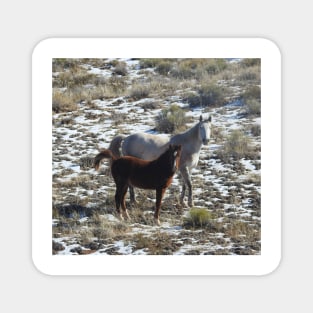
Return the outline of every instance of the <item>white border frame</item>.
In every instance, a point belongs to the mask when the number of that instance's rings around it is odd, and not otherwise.
[[[37,269],[43,273],[51,275],[263,275],[271,273],[278,267],[281,257],[281,55],[277,46],[271,41],[261,38],[52,38],[41,41],[34,49],[32,57],[32,247],[33,262]],[[212,255],[202,256],[106,256],[53,256],[51,247],[52,237],[51,205],[52,201],[52,114],[52,80],[52,58],[88,58],[123,58],[128,57],[145,58],[149,57],[168,58],[261,58],[261,88],[262,106],[261,123],[262,127],[261,148],[262,171],[261,180],[261,255],[251,256],[216,256]]]

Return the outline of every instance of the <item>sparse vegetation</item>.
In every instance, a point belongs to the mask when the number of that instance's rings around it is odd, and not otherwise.
[[[224,144],[221,149],[220,148],[218,152],[218,156],[223,162],[228,162],[232,159],[237,160],[244,158],[253,159],[257,159],[258,155],[254,150],[251,145],[251,141],[249,137],[240,130],[233,130],[228,136]]]
[[[54,59],[52,63],[53,161],[52,187],[53,191],[53,223],[52,254],[59,254],[156,254],[261,254],[261,197],[260,193],[261,177],[258,171],[261,167],[260,154],[260,144],[261,126],[254,119],[261,116],[260,59],[246,59],[232,63],[222,59],[139,59],[132,63],[118,59]],[[203,147],[197,168],[192,172],[195,206],[189,210],[179,204],[180,187],[177,175],[167,192],[161,208],[161,227],[156,227],[153,218],[155,192],[144,190],[136,190],[138,204],[130,204],[127,195],[126,204],[132,221],[121,221],[116,218],[115,198],[115,187],[108,164],[104,161],[98,173],[93,171],[93,158],[99,147],[108,147],[111,139],[118,134],[128,135],[134,131],[136,125],[151,127],[159,132],[172,134],[183,131],[196,121],[189,113],[200,110],[214,115],[211,142],[216,145]],[[227,105],[238,98],[239,106]]]
[[[130,95],[131,99],[135,100],[139,100],[148,97],[150,93],[150,89],[149,86],[144,85],[140,84],[134,84],[131,89],[130,91]]]
[[[253,136],[260,136],[261,134],[261,126],[258,124],[254,124],[256,125],[252,125],[250,129]]]
[[[185,95],[183,101],[187,103],[192,107],[196,107],[200,106],[201,107],[220,106],[226,103],[229,95],[229,90],[226,86],[218,85],[215,83],[208,83],[204,82],[201,86],[196,89],[196,92],[190,92]]]
[[[171,75],[176,78],[185,79],[200,79],[207,74],[211,75],[215,75],[227,69],[228,63],[223,59],[204,59],[198,58],[200,59],[182,59],[177,62],[171,71]]]
[[[74,97],[65,92],[57,91],[53,91],[52,102],[52,111],[56,113],[63,112],[68,112],[75,111],[77,108],[77,104]]]
[[[261,114],[261,105],[260,101],[253,99],[248,99],[245,104],[246,104],[246,114],[250,116],[260,116]]]
[[[119,62],[115,65],[114,72],[112,72],[116,75],[126,76],[128,73],[127,66],[125,62]]]
[[[156,72],[162,75],[169,75],[173,65],[171,61],[165,61],[167,60],[160,62],[156,67]]]
[[[185,115],[185,113],[183,109],[176,105],[172,105],[168,108],[164,109],[157,115],[156,120],[156,129],[161,133],[174,133],[180,130],[185,126],[187,119]]]
[[[203,208],[192,208],[188,213],[188,217],[185,218],[184,222],[184,226],[186,227],[190,227],[190,226],[195,228],[200,227],[200,228],[203,227],[207,226],[210,222],[212,218],[212,216],[210,212],[207,209]]]
[[[246,114],[250,116],[260,116],[261,114],[261,90],[259,86],[249,86],[242,94],[242,99],[244,104],[246,108]]]

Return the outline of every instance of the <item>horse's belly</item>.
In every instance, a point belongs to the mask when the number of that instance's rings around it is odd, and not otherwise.
[[[186,158],[185,162],[181,162],[181,166],[185,167],[189,167],[187,168],[191,169],[197,166],[199,159],[199,155],[191,155],[187,160]]]
[[[134,187],[142,189],[153,189],[166,188],[170,185],[172,181],[172,177],[167,178],[163,178],[147,176],[144,179],[142,178],[131,177],[130,181],[129,179],[129,185],[131,185]]]

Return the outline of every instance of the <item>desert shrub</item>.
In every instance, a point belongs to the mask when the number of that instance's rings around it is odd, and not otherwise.
[[[246,113],[247,115],[260,116],[261,114],[261,88],[258,86],[250,86],[241,94],[242,101],[246,108]]]
[[[157,72],[162,75],[166,75],[171,71],[172,67],[172,62],[168,61],[163,61],[159,63],[156,68],[156,72]]]
[[[102,58],[85,58],[81,60],[85,63],[83,64],[88,64],[88,66],[97,67],[102,68],[100,67],[105,67],[107,64],[107,60]]]
[[[105,86],[105,88],[109,91],[110,89],[112,93],[113,91],[113,94],[119,95],[123,92],[124,92],[127,86],[127,83],[125,78],[124,77],[112,76],[106,81]]]
[[[63,88],[68,86],[68,82],[71,78],[72,74],[69,72],[63,72],[56,76],[54,78],[52,84],[53,87],[59,88]]]
[[[128,74],[127,68],[127,64],[125,62],[121,61],[119,62],[115,65],[114,74],[118,75],[125,76]]]
[[[241,66],[249,67],[254,66],[260,66],[261,64],[261,59],[259,58],[244,58],[246,59],[242,59],[240,63]]]
[[[251,126],[250,130],[252,134],[252,135],[256,137],[261,135],[261,125],[257,124],[256,124],[252,126]]]
[[[227,163],[231,159],[240,160],[238,159],[246,158],[253,159],[257,158],[257,155],[251,146],[251,142],[249,136],[245,135],[243,131],[239,130],[234,130],[227,136],[226,141],[222,147],[217,151],[218,158]]]
[[[104,217],[100,216],[99,218],[96,217],[95,219],[98,219],[97,225],[97,227],[93,228],[92,229],[93,234],[92,235],[93,237],[97,237],[99,239],[114,239],[120,237],[121,235],[124,236],[128,229],[126,224],[121,222],[113,223],[112,223]]]
[[[249,86],[242,94],[241,96],[243,100],[243,101],[247,101],[249,99],[255,99],[260,101],[261,99],[261,88],[259,86],[253,85],[254,86]]]
[[[56,58],[52,60],[52,71],[55,72],[62,72],[66,70],[76,71],[79,67],[79,59],[58,58],[57,58]]]
[[[151,94],[149,94],[149,96],[160,99],[170,96],[170,97],[177,93],[177,91],[181,88],[178,81],[174,79],[170,79],[164,75],[154,75],[153,77],[149,77],[147,80],[149,84],[149,88],[151,92]]]
[[[54,91],[52,97],[52,111],[56,113],[63,112],[67,112],[72,111],[77,109],[77,105],[70,94],[58,91]]]
[[[244,82],[249,81],[259,82],[260,81],[260,77],[259,73],[255,70],[250,68],[246,68],[246,69],[241,70],[239,74],[238,75],[237,79]]]
[[[149,86],[138,84],[136,84],[131,88],[130,93],[130,97],[135,100],[139,100],[148,97],[150,93],[150,89]]]
[[[147,58],[149,59],[143,58],[145,59],[140,59],[139,64],[141,69],[149,68],[153,68],[156,67],[161,64],[165,62],[170,60],[171,59],[155,58]]]
[[[150,101],[144,102],[140,104],[140,107],[145,110],[143,111],[154,110],[160,108],[161,104],[161,102],[160,101],[156,101],[152,100]]]
[[[207,226],[210,222],[212,218],[211,214],[210,213],[207,209],[203,208],[191,208],[187,216],[184,220],[184,226],[187,227],[202,227]]]
[[[199,94],[201,98],[201,100],[204,105],[205,106],[216,105],[218,106],[224,104],[225,100],[226,87],[221,86],[214,84],[209,84],[207,85],[202,85],[199,89]]]
[[[260,116],[261,114],[261,105],[260,101],[259,101],[255,99],[248,99],[245,104],[246,104],[246,114],[250,116]]]
[[[60,251],[66,250],[65,249],[65,248],[61,243],[55,242],[53,239],[52,241],[52,254],[56,254]]]
[[[201,73],[205,71],[205,65],[206,59],[199,59],[193,58],[195,59],[181,59],[173,68],[171,72],[171,75],[176,78],[181,79],[192,79],[197,77],[199,78],[201,77]]]
[[[227,64],[226,60],[222,59],[212,59],[194,58],[192,59],[183,59],[178,62],[171,72],[172,76],[181,79],[193,79],[191,78],[200,79],[206,73],[212,75],[219,73],[227,68]]]
[[[243,59],[242,61],[238,63],[238,65],[236,79],[237,84],[244,85],[248,83],[259,84],[261,83],[261,63],[260,59]]]
[[[186,91],[188,92],[184,92],[182,96],[182,100],[183,102],[188,104],[190,107],[194,107],[202,105],[202,103],[199,95],[198,92],[194,91]]]
[[[189,103],[190,107],[203,106],[203,107],[210,106],[219,106],[223,105],[226,101],[227,96],[229,92],[227,87],[223,86],[221,86],[211,83],[207,84],[202,84],[198,89],[196,93],[190,93],[185,97],[184,97],[183,101]]]
[[[164,109],[157,115],[156,120],[156,129],[160,132],[168,133],[172,133],[180,129],[186,124],[186,118],[184,110],[179,107],[180,106],[174,105],[172,105],[168,108]]]
[[[196,70],[197,68],[196,63],[191,60],[187,59],[183,60],[182,60],[172,69],[171,74],[174,77],[180,79],[189,79],[195,77],[197,71]]]
[[[221,58],[222,59],[208,59],[207,62],[204,67],[205,67],[205,70],[210,74],[215,74],[219,73],[223,71],[227,68],[228,64],[225,59]]]
[[[79,72],[77,75],[73,75],[73,76],[72,80],[70,80],[69,84],[71,87],[76,86],[82,86],[88,84],[94,84],[94,82],[97,76],[95,74],[84,72]]]
[[[93,88],[89,90],[88,89],[89,100],[88,98],[89,102],[88,103],[91,108],[93,106],[95,109],[96,105],[93,103],[89,101],[98,99],[103,100],[108,94],[106,86],[98,86]]]
[[[67,88],[73,88],[78,86],[82,86],[88,84],[94,84],[94,83],[97,78],[98,77],[94,74],[89,73],[85,71],[68,72],[67,70],[67,72],[63,72],[54,78],[53,83],[53,87],[57,87],[62,88],[66,87]]]

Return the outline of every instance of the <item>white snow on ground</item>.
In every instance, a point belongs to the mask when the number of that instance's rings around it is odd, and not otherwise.
[[[56,152],[63,148],[66,158],[62,160],[59,155],[53,163],[53,175],[61,175],[62,171],[67,170],[71,171],[66,176],[58,179],[68,181],[82,173],[82,171],[75,153],[77,149],[84,151],[84,155],[96,155],[97,151],[96,143],[103,147],[107,147],[109,143],[117,134],[112,117],[112,113],[120,115],[127,114],[129,118],[137,118],[138,123],[127,123],[127,118],[123,123],[124,134],[130,134],[138,132],[154,132],[153,127],[156,115],[161,109],[143,111],[141,105],[146,101],[156,101],[152,98],[128,103],[124,98],[118,98],[113,101],[94,101],[98,108],[97,110],[85,109],[81,104],[81,114],[73,118],[73,123],[70,128],[65,126],[59,127],[55,126],[53,130],[53,147]],[[209,199],[204,199],[201,205],[211,207],[220,200],[220,196],[228,196],[236,186],[225,186],[223,176],[231,171],[229,167],[217,159],[206,157],[212,154],[222,146],[216,143],[213,137],[209,146],[201,148],[200,161],[205,163],[205,171],[200,171],[199,166],[192,171],[192,180],[202,180],[203,184],[192,188],[195,199],[200,198],[203,193],[205,186],[212,186],[219,191],[220,195]],[[241,129],[243,124],[251,122],[238,117],[242,109],[240,103],[234,102],[224,107],[222,114],[220,108],[214,108],[210,110],[214,127],[220,127],[226,135],[234,129]],[[134,250],[133,245],[120,240],[99,250],[92,255],[104,255],[110,248],[114,248],[117,253],[124,254],[146,254],[145,249]],[[206,244],[206,250],[217,250],[223,247],[212,244],[209,239],[204,243],[199,244],[196,238],[193,242],[181,246],[174,254],[185,254],[192,250],[201,249]],[[80,246],[74,239],[70,237],[53,238],[54,242],[61,243],[65,247],[64,251],[59,251],[58,255],[75,254],[74,250]],[[250,199],[248,194],[235,209],[236,213],[242,218],[251,216]],[[253,174],[260,175],[261,171],[257,169],[251,160],[241,159],[240,161],[246,173],[239,176],[243,179]],[[165,220],[157,231],[176,236],[183,230],[181,225],[172,225]],[[141,233],[148,236],[155,233],[155,227],[137,224],[130,224],[131,233]],[[138,71],[138,61],[124,59],[128,66],[130,75],[135,78],[139,76]],[[190,126],[197,122],[201,114],[208,115],[204,108],[196,108],[186,113],[187,116],[192,116],[194,121]],[[109,69],[102,69],[88,66],[89,72],[109,78],[113,72]],[[100,123],[95,120],[88,119],[86,113],[107,116],[105,120]],[[101,186],[101,192],[103,198],[114,190],[113,180],[111,186]],[[105,218],[110,223],[118,223],[117,218],[111,214],[106,214]],[[96,136],[91,140],[82,140],[80,135],[84,132],[89,136]],[[176,176],[171,187],[182,186]],[[79,222],[87,225],[88,217],[83,217]],[[252,123],[261,124],[261,118],[255,118]],[[229,205],[224,204],[225,210],[234,208],[233,204]],[[121,104],[112,106],[112,103],[117,100],[122,100]],[[95,195],[95,191],[88,190],[87,195]],[[54,114],[54,120],[58,119],[62,114]],[[184,103],[176,102],[179,106],[185,107]],[[108,164],[103,164],[102,169],[108,168]],[[59,221],[53,220],[53,225],[57,225]],[[96,142],[94,146],[89,146],[92,141]],[[77,188],[77,194],[84,190]],[[177,101],[176,95],[171,99]],[[261,192],[260,186],[255,189]],[[247,187],[254,188],[253,184]],[[239,60],[231,60],[236,63]],[[256,139],[259,144],[260,139]]]

